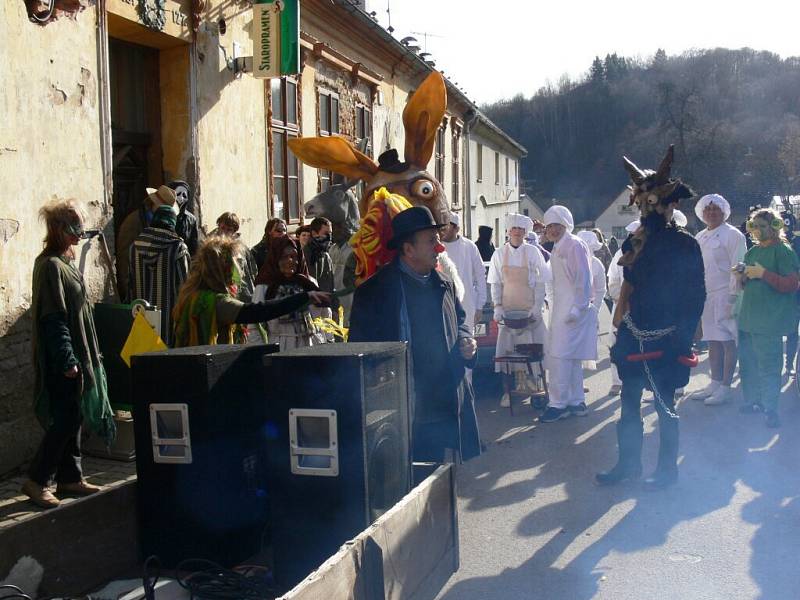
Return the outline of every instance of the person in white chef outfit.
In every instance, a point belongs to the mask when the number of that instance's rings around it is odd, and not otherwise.
[[[555,242],[549,264],[551,268],[553,280],[552,286],[553,292],[548,340],[545,347],[549,372],[549,388],[550,402],[548,408],[539,418],[540,423],[548,423],[572,416],[585,416],[587,412],[583,383],[582,360],[597,360],[598,312],[593,302],[593,282],[590,253],[585,243],[573,233],[574,223],[572,215],[566,207],[555,204],[544,213],[545,233],[548,241]]]
[[[490,264],[487,280],[491,287],[491,293],[494,303],[494,319],[498,324],[498,334],[495,357],[522,356],[514,349],[517,344],[545,344],[546,328],[543,316],[546,283],[550,282],[550,269],[539,249],[524,241],[533,224],[529,217],[519,214],[507,214],[506,219],[508,241],[494,252]],[[510,406],[510,392],[513,387],[516,372],[520,372],[522,378],[527,371],[527,365],[520,363],[507,363],[497,362],[495,368],[496,372],[503,374],[504,393],[501,399],[501,406]],[[511,329],[502,323],[507,312],[527,313],[531,322],[523,329]]]
[[[440,237],[446,249],[447,254],[454,264],[463,284],[465,289],[464,297],[462,304],[466,314],[465,323],[474,334],[474,325],[481,319],[482,309],[487,300],[486,279],[485,270],[480,253],[475,243],[460,234],[460,215],[450,212],[449,217],[449,224],[440,230]],[[467,377],[471,382],[472,369],[467,369]]]
[[[695,209],[697,215],[707,226],[695,236],[701,248],[705,272],[706,299],[701,319],[702,339],[709,343],[709,359],[712,381],[705,387],[688,395],[691,400],[704,400],[705,405],[721,405],[732,398],[731,384],[737,361],[737,325],[733,313],[738,291],[736,276],[731,270],[743,260],[747,249],[745,236],[735,227],[726,222],[730,215],[730,205],[724,197],[718,194],[710,194],[702,197],[697,203]]]
[[[607,272],[608,290],[608,295],[613,302],[611,313],[615,314],[617,304],[621,290],[623,279],[623,267],[618,264],[623,255],[621,247],[617,250],[612,259]],[[612,384],[609,393],[610,396],[618,396],[621,392],[622,383],[617,370],[616,366],[612,361],[611,366],[611,372]],[[635,220],[628,224],[625,229],[628,234],[632,234],[640,227],[640,220]],[[612,331],[609,336],[608,345],[610,349],[616,341],[616,331],[612,327]]]
[[[598,313],[603,305],[603,301],[606,295],[607,288],[606,281],[606,272],[603,264],[600,259],[594,253],[604,247],[594,232],[589,230],[581,230],[577,235],[587,246],[591,254],[592,290],[592,302]],[[588,369],[595,370],[597,367],[596,361],[586,361],[583,366]],[[584,391],[587,391],[584,386]]]

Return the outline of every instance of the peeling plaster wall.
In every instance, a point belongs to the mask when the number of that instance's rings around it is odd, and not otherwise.
[[[29,317],[32,265],[41,248],[44,229],[36,217],[39,207],[52,198],[74,197],[84,202],[88,227],[103,226],[107,220],[102,181],[97,78],[96,9],[92,6],[71,17],[64,17],[43,27],[29,22],[23,1],[0,1],[0,120],[0,303],[0,430],[0,473],[10,470],[29,458],[41,438],[41,429],[35,421],[31,408],[32,372],[30,352],[30,322]],[[102,298],[108,274],[94,241],[78,248],[79,263],[85,273],[89,294],[94,299]]]
[[[265,80],[257,79],[248,74],[235,78],[233,73],[226,69],[224,57],[219,45],[224,47],[231,58],[235,41],[241,46],[241,56],[253,56],[251,36],[252,10],[239,10],[223,15],[226,20],[226,33],[221,36],[216,24],[220,15],[214,14],[216,21],[204,20],[197,37],[198,141],[199,154],[198,167],[203,226],[209,231],[215,227],[216,218],[225,211],[237,212],[241,220],[240,232],[242,239],[249,247],[261,240],[265,223],[269,217],[265,107]]]

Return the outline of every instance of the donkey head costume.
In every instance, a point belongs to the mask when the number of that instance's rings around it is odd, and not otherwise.
[[[671,169],[674,156],[674,145],[670,145],[665,156],[662,160],[657,171],[647,170],[642,170],[626,157],[623,157],[624,165],[631,177],[632,183],[628,188],[631,192],[628,206],[635,205],[639,208],[641,215],[640,221],[642,225],[634,234],[631,239],[632,250],[627,251],[620,260],[619,264],[623,266],[629,266],[633,264],[646,243],[648,232],[665,225],[665,215],[671,204],[693,197],[695,193],[679,179],[670,178]]]
[[[402,196],[412,205],[427,206],[439,224],[447,224],[449,208],[443,187],[426,169],[433,152],[436,134],[443,120],[447,104],[446,88],[443,76],[437,72],[432,72],[412,95],[403,112],[405,135],[404,163],[400,161],[397,150],[391,149],[381,154],[377,162],[361,152],[342,137],[301,138],[288,141],[290,148],[301,161],[313,167],[329,170],[345,176],[349,182],[365,181],[365,190],[360,202],[361,228],[351,241],[358,261],[357,278],[359,282],[373,274],[393,253],[386,248],[391,218],[404,207],[401,203],[386,203],[386,197]],[[375,195],[380,188],[386,188],[388,194]]]

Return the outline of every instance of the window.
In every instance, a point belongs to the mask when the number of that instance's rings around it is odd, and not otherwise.
[[[510,180],[510,170],[509,161],[508,157],[505,157],[505,182],[506,186],[509,186]]]
[[[451,203],[452,207],[456,208],[460,207],[460,153],[459,153],[461,138],[460,129],[454,127],[452,135],[452,155],[451,168],[452,166]]]
[[[297,82],[291,78],[271,78],[271,102],[272,116],[271,121],[272,167],[272,215],[283,218],[288,222],[298,222],[301,217],[302,198],[299,182],[299,165],[295,156],[289,151],[288,141],[299,136],[298,101],[298,91]]]
[[[526,208],[524,210],[523,208],[523,213],[525,216],[529,216],[529,210],[530,209]]]
[[[495,218],[495,224],[494,228],[495,238],[495,246],[498,247],[500,246],[500,222],[499,218]]]
[[[355,128],[356,146],[366,154],[371,157],[373,156],[373,141],[372,116],[371,111],[368,107],[361,105],[357,105],[356,109]]]
[[[319,116],[318,127],[320,136],[328,136],[340,133],[339,108],[339,97],[335,93],[320,89],[318,93],[318,102]],[[331,183],[331,171],[322,169],[318,169],[318,192],[324,192],[329,188]]]
[[[515,187],[519,185],[518,172],[519,163],[518,161],[514,161],[514,180],[513,182]]]
[[[434,156],[435,160],[435,177],[440,183],[444,181],[445,165],[445,156],[444,152],[445,144],[445,130],[446,126],[444,123],[437,131],[436,135]]]
[[[498,185],[500,184],[500,157],[498,152],[495,152],[495,184]]]
[[[476,167],[477,175],[477,181],[481,182],[483,178],[483,145],[478,142],[476,151],[477,157],[477,169]]]

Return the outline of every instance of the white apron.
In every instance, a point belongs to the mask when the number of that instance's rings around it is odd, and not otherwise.
[[[737,326],[733,314],[733,305],[729,302],[731,273],[732,264],[724,242],[724,236],[728,234],[723,223],[721,226],[712,231],[705,230],[702,235],[697,235],[701,250],[705,269],[706,299],[701,319],[702,329],[702,340],[707,341],[731,341],[737,339]]]
[[[502,273],[503,287],[502,307],[505,313],[513,311],[531,311],[534,306],[534,289],[530,286],[529,275],[529,269],[526,261],[524,266],[508,266],[509,260],[507,245],[504,249]],[[502,324],[498,324],[498,333],[496,349],[496,357],[513,356],[520,356],[515,350],[515,346],[519,344],[544,343],[546,329],[541,315],[536,315],[537,321],[522,329],[512,329]],[[522,363],[516,364],[496,363],[495,372],[527,371],[527,365]]]
[[[571,323],[565,322],[575,299],[574,287],[569,280],[565,260],[555,250],[551,255],[550,263],[553,275],[553,301],[550,312],[551,316],[549,330],[548,343],[545,348],[547,355],[555,358],[577,360],[597,360],[597,346],[598,314],[597,307],[591,304],[575,322]]]

